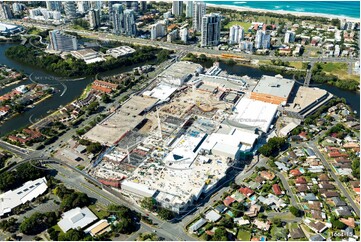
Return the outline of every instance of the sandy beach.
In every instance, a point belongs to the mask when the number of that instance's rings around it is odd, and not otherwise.
[[[337,19],[335,18],[342,19],[346,19],[347,21],[354,22],[360,22],[360,19],[356,18],[353,18],[345,16],[339,16],[335,15],[318,13],[298,12],[291,11],[277,10],[269,10],[254,8],[243,7],[227,5],[219,4],[215,4],[207,3],[207,7],[211,7],[212,8],[214,7],[228,9],[239,11],[263,12],[270,12],[280,14],[289,14],[297,16],[306,16],[323,17],[331,19]]]

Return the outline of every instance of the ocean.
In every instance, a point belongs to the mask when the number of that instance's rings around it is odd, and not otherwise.
[[[300,1],[290,0],[288,1],[204,1],[211,4],[243,7],[259,9],[272,10],[280,10],[294,12],[302,12],[327,14],[347,17],[356,18],[360,18],[360,1]]]

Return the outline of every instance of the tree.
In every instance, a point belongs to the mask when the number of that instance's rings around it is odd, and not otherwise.
[[[159,237],[154,233],[143,233],[145,234],[140,233],[138,239],[136,240],[143,241],[148,241],[146,240],[154,241],[158,241],[159,239]]]
[[[112,99],[109,97],[110,96],[104,93],[102,96],[102,100],[104,103],[108,103],[112,102]]]
[[[289,210],[293,215],[297,217],[301,217],[302,215],[302,211],[293,206],[291,206],[290,205]]]
[[[150,211],[154,211],[156,208],[156,202],[154,198],[152,197],[146,197],[142,199],[141,204],[142,207]]]
[[[89,114],[92,114],[96,112],[99,106],[99,102],[95,101],[93,102],[92,102],[87,106],[87,110]]]
[[[108,208],[108,212],[114,215],[119,219],[117,224],[116,225],[112,225],[112,230],[119,233],[123,233],[127,234],[131,233],[135,231],[137,226],[136,227],[137,222],[140,218],[140,214],[139,214],[132,210],[124,206],[120,205],[110,205]]]
[[[70,229],[70,230],[63,234],[60,234],[59,237],[59,241],[79,241],[84,239],[85,235],[85,233],[81,230]]]
[[[30,180],[34,180],[39,178],[45,176],[45,171],[37,168],[41,166],[38,162],[33,162],[32,165],[28,163],[22,164],[21,165],[17,167],[16,171],[6,172],[0,174],[0,190],[5,191],[7,190],[16,188],[20,186],[25,182]]]
[[[276,227],[281,227],[282,223],[282,222],[280,218],[274,218],[273,217],[272,222]]]
[[[272,156],[270,155],[276,156],[281,149],[287,144],[285,138],[277,137],[273,137],[268,140],[268,143],[259,148],[259,150],[258,151],[263,155],[267,157]]]
[[[20,104],[16,104],[14,107],[14,110],[19,113],[21,113],[25,110],[25,106]]]
[[[77,207],[82,207],[90,205],[91,201],[87,194],[79,192],[75,192],[75,193],[66,194],[63,198],[61,204],[60,203],[60,208],[62,211],[66,211]]]
[[[226,229],[221,227],[220,227],[216,229],[215,232],[214,237],[213,235],[212,241],[228,241],[228,233]]]
[[[168,59],[170,52],[171,51],[167,50],[164,49],[160,51],[157,55],[157,62],[160,63],[166,61]]]
[[[174,218],[174,213],[171,211],[167,209],[163,208],[161,208],[158,213],[158,214],[162,219],[169,220],[173,218]]]
[[[355,178],[359,178],[360,176],[360,160],[358,159],[354,159],[352,163],[352,174]]]
[[[340,219],[336,219],[333,215],[331,215],[330,220],[331,223],[333,228],[339,229],[343,229],[346,228],[346,225],[343,223],[338,220]]]
[[[229,217],[224,217],[219,221],[219,225],[223,227],[229,228],[233,228],[234,224],[233,219]]]
[[[16,232],[19,225],[17,222],[17,220],[15,218],[11,217],[10,219],[6,220],[4,220],[0,221],[0,229],[6,232],[8,232],[12,233]]]
[[[87,151],[87,152],[91,153],[96,154],[102,150],[102,147],[100,143],[98,142],[94,143],[92,143],[88,145],[86,149]]]
[[[32,215],[28,218],[25,218],[23,222],[20,225],[19,229],[22,233],[30,235],[35,235],[56,224],[57,222],[57,217],[55,213],[56,212],[40,213],[37,212]]]
[[[341,182],[348,182],[350,180],[348,176],[344,175],[343,176],[339,176],[341,177],[339,178]]]

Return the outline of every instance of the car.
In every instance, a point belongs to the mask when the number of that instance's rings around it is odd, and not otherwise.
[[[153,230],[154,233],[156,233],[156,230]]]

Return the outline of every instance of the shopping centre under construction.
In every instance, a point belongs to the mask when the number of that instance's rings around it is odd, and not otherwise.
[[[225,180],[229,171],[237,168],[240,160],[255,153],[259,144],[274,132],[274,124],[279,116],[291,114],[293,118],[303,118],[332,96],[323,90],[305,87],[296,88],[295,81],[278,76],[264,76],[259,80],[225,74],[217,65],[205,71],[202,66],[194,63],[180,61],[173,64],[162,73],[142,92],[131,97],[109,116],[86,133],[82,138],[101,143],[109,148],[99,156],[89,173],[104,184],[112,186],[137,199],[152,197],[162,206],[168,208],[177,213],[185,212],[189,206],[203,194],[211,192]],[[307,96],[307,103],[302,100],[302,96]],[[283,96],[277,96],[279,92]]]

